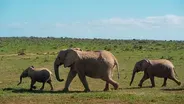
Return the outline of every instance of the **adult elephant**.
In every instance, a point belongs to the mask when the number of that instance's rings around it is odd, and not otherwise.
[[[176,71],[175,73],[174,66],[169,60],[164,59],[152,60],[144,59],[139,61],[135,64],[134,69],[132,74],[132,78],[130,84],[131,85],[134,79],[136,72],[143,71],[144,71],[144,74],[138,85],[138,86],[142,87],[143,82],[149,78],[150,78],[152,86],[150,87],[155,87],[154,77],[156,76],[157,77],[164,78],[164,82],[162,86],[166,86],[166,82],[168,78],[174,81],[179,85],[182,83],[178,81],[175,77]]]
[[[64,65],[64,67],[70,67],[70,71],[69,71],[67,79],[63,91],[68,91],[69,86],[74,77],[75,77],[77,73],[85,89],[84,91],[86,92],[90,91],[87,80],[86,81],[86,76],[93,78],[99,78],[107,82],[106,83],[104,90],[105,91],[109,90],[109,83],[113,85],[115,90],[118,88],[118,83],[112,79],[113,74],[113,70],[116,65],[118,72],[118,79],[119,77],[119,73],[118,62],[114,55],[113,54],[109,52],[104,50],[98,51],[83,51],[78,48],[76,49],[71,49],[61,50],[56,58],[54,63],[54,67],[56,78],[59,81],[64,81],[64,79],[60,79],[58,70],[59,66]]]

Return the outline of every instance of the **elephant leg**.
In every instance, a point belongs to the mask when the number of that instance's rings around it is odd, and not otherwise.
[[[70,85],[71,82],[75,76],[76,76],[77,72],[70,70],[70,72],[68,74],[67,78],[64,89],[62,90],[64,91],[68,91],[68,89]]]
[[[32,86],[33,89],[36,89],[36,86]]]
[[[167,78],[164,78],[164,82],[162,86],[162,87],[166,87],[167,83],[166,84]]]
[[[181,81],[180,83],[175,77],[171,76],[172,77],[167,77],[177,83],[179,85],[181,85]]]
[[[154,76],[150,76],[150,78],[152,86],[150,87],[155,87],[155,85]]]
[[[110,76],[108,76],[104,79],[102,77],[102,80],[106,81],[105,87],[103,91],[109,91],[109,82],[106,80],[105,79],[111,79],[113,77],[113,73],[110,72]],[[110,77],[111,78],[109,78],[109,77]]]
[[[45,81],[44,83],[43,81],[42,86],[40,89],[41,90],[43,90],[45,85]]]
[[[117,90],[119,86],[119,84],[111,78],[106,79],[106,82],[109,83],[114,86],[114,89]]]
[[[149,78],[150,77],[146,74],[144,74],[138,85],[138,86],[142,87],[143,82]]]
[[[106,82],[105,86],[104,91],[108,91],[109,89],[109,84],[106,80]]]
[[[30,89],[28,90],[32,91],[33,87],[34,89],[37,88],[33,85],[37,82],[35,80],[31,80],[31,82]]]
[[[85,88],[84,92],[90,92],[90,91],[87,80],[86,81],[86,76],[84,74],[78,73],[78,75],[82,83]]]
[[[51,81],[52,80],[48,80],[47,82],[50,86],[51,88],[51,92],[53,89],[53,87]]]

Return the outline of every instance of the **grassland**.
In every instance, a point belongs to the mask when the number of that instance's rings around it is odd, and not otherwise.
[[[178,75],[178,79],[182,82],[184,82],[184,41],[166,41],[144,40],[125,40],[83,39],[59,38],[54,38],[50,37],[46,38],[40,38],[32,37],[28,38],[24,37],[20,38],[14,37],[9,38],[0,38],[0,103],[5,104],[46,104],[69,103],[80,104],[84,103],[93,104],[101,103],[114,104],[122,103],[129,104],[145,104],[149,103],[168,104],[180,104],[184,102],[184,89],[183,85],[178,86],[172,81],[168,79],[168,86],[164,88],[160,87],[163,83],[163,79],[157,78],[155,79],[156,84],[156,88],[149,88],[150,84],[150,80],[148,80],[142,85],[146,87],[141,88],[137,87],[143,73],[138,73],[132,86],[129,86],[129,84],[133,67],[136,61],[145,58],[154,59],[158,59],[163,58],[171,60],[174,64]],[[118,59],[120,66],[120,80],[117,79],[117,72],[115,69],[113,79],[119,82],[120,87],[117,91],[113,90],[106,92],[102,91],[104,87],[105,83],[99,79],[87,78],[90,88],[93,92],[85,93],[81,91],[83,91],[83,87],[77,76],[73,81],[70,87],[70,92],[66,93],[62,92],[64,86],[64,82],[57,82],[53,75],[53,85],[56,91],[49,91],[49,85],[45,84],[45,90],[43,91],[35,90],[37,91],[30,92],[26,89],[29,89],[30,79],[28,78],[23,79],[23,83],[21,85],[17,86],[19,80],[19,76],[23,70],[29,66],[33,65],[36,67],[48,67],[54,74],[53,67],[53,62],[58,52],[62,49],[70,48],[72,47],[79,47],[84,50],[107,50],[112,52]],[[66,68],[60,67],[60,76],[65,79],[69,70]],[[41,87],[41,83],[36,83],[37,88]]]

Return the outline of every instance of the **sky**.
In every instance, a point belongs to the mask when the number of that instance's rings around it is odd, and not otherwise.
[[[143,39],[166,40],[184,40],[184,0],[0,0],[0,37],[20,37],[24,36],[28,37],[32,36],[41,37],[60,37],[83,38],[93,38],[116,39]]]

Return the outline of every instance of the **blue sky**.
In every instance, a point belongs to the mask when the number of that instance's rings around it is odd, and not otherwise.
[[[0,37],[23,36],[32,36],[45,37],[49,36],[58,37],[64,37],[87,38],[129,39],[145,39],[168,40],[184,40],[184,0],[0,0]]]

